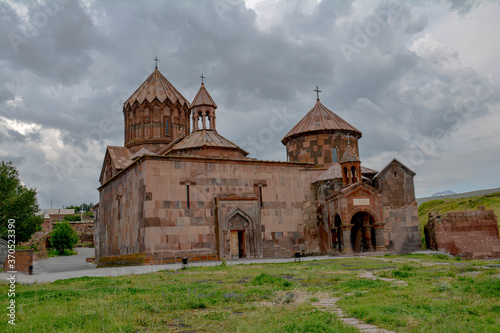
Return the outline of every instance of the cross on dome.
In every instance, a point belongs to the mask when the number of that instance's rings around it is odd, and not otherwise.
[[[314,90],[317,94],[317,99],[319,102],[319,92],[321,92],[321,89],[320,91],[317,85],[315,90]]]

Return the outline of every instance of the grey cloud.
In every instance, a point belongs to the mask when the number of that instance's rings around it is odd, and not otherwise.
[[[200,84],[199,75],[204,72],[206,85],[218,105],[217,128],[223,136],[253,152],[253,157],[267,159],[286,159],[281,139],[314,105],[316,96],[313,90],[319,84],[323,104],[364,132],[361,143],[362,159],[369,159],[388,151],[405,153],[414,142],[431,137],[434,129],[440,128],[449,136],[457,122],[446,121],[443,116],[468,96],[473,96],[480,78],[473,70],[457,63],[459,54],[450,48],[427,48],[425,56],[408,49],[408,41],[426,31],[430,18],[414,10],[412,3],[386,2],[375,4],[370,12],[364,10],[368,3],[345,1],[322,1],[312,10],[306,10],[312,3],[290,1],[262,3],[279,24],[262,29],[258,26],[256,13],[241,2],[177,1],[116,2],[108,1],[82,3],[70,1],[40,29],[37,36],[20,45],[16,55],[4,33],[0,37],[0,60],[3,85],[0,89],[0,100],[12,99],[14,93],[22,97],[22,103],[8,106],[2,103],[1,116],[59,131],[63,147],[53,146],[55,157],[46,167],[37,168],[37,163],[49,158],[32,143],[40,141],[40,137],[15,137],[16,144],[9,147],[7,153],[18,151],[26,158],[21,167],[26,177],[37,186],[45,205],[49,198],[66,203],[96,201],[96,188],[106,143],[123,145],[123,103],[153,70],[155,55],[160,58],[159,69],[187,99],[192,100]],[[365,31],[375,21],[381,28],[347,61],[340,43],[354,43],[357,31]],[[5,1],[0,6],[4,30],[21,33],[24,24]],[[490,105],[498,102],[498,91],[494,90],[464,122],[490,112]],[[271,120],[280,112],[289,115],[269,133]],[[115,128],[99,134],[99,121],[110,120]],[[41,7],[29,5],[31,20]],[[53,165],[63,166],[61,181]],[[449,9],[467,8],[467,3],[458,6],[452,3]],[[80,157],[67,158],[75,150],[80,151]]]
[[[90,49],[97,46],[104,45],[87,13],[83,9],[81,3],[74,1],[70,1],[60,6],[55,1],[44,3],[23,3],[26,7],[28,20],[26,21],[12,10],[7,2],[2,4],[2,13],[8,13],[9,20],[3,24],[6,32],[0,39],[3,51],[4,59],[8,59],[11,65],[18,69],[28,69],[41,76],[56,80],[56,84],[75,84],[81,81],[85,75],[91,63]]]

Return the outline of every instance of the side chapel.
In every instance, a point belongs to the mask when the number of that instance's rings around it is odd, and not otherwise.
[[[421,245],[417,207],[413,180],[415,173],[394,158],[380,172],[361,165],[358,143],[362,136],[360,131],[323,105],[318,97],[313,107],[281,140],[286,147],[288,162],[266,161],[248,157],[246,151],[216,132],[216,104],[203,83],[191,103],[156,69],[124,104],[124,146],[107,146],[100,178],[98,213],[95,235],[96,260],[99,265],[123,265],[174,262],[186,257],[192,260],[213,260],[245,258],[291,257],[298,252],[311,255],[374,251],[406,252],[420,249]]]

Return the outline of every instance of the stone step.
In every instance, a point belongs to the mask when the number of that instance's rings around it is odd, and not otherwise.
[[[341,309],[336,306],[336,302],[338,301],[338,298],[325,298],[317,300],[319,301],[310,303],[320,311],[327,311],[336,314],[343,323],[349,325],[353,326],[360,330],[360,332],[367,333],[398,333],[392,331],[386,330],[378,327],[374,325],[364,323],[364,322],[357,319],[348,317]]]

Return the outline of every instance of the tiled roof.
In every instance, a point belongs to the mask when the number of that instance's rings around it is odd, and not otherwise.
[[[318,177],[315,181],[315,182],[328,180],[333,179],[341,179],[342,177],[342,169],[340,164],[338,163],[334,163],[330,168]],[[365,174],[370,174],[377,173],[377,171],[372,169],[361,166],[361,171],[362,175]]]
[[[199,130],[193,132],[187,137],[172,148],[172,151],[177,151],[181,150],[197,148],[206,147],[210,147],[230,149],[235,149],[241,151],[244,155],[248,155],[248,152],[247,152],[235,144],[220,135],[216,131],[210,130]]]
[[[318,177],[315,181],[315,182],[333,179],[337,179],[342,178],[342,170],[340,164],[336,163],[334,163],[330,168]]]
[[[353,149],[351,145],[348,145],[341,159],[340,163],[353,162],[358,162],[360,161],[358,157]]]
[[[191,107],[199,106],[201,105],[212,106],[217,109],[217,106],[208,92],[205,87],[203,83],[202,83],[200,88],[192,103],[191,102]]]
[[[131,163],[132,163],[132,157],[129,150],[127,148],[118,146],[108,146],[108,150],[111,158],[111,160],[116,170],[121,170],[125,168]]]
[[[303,133],[325,130],[343,130],[355,132],[361,136],[361,131],[360,131],[324,106],[318,99],[315,105],[292,129],[283,139],[282,141],[285,145],[290,137]]]
[[[182,105],[186,103],[189,107],[189,102],[184,97],[160,72],[158,69],[155,69],[151,75],[146,80],[129,98],[125,103],[125,106],[132,106],[135,101],[142,103],[146,100],[151,103],[156,97],[160,102],[164,102],[168,98],[173,103],[178,101]]]
[[[186,137],[183,133],[182,135],[172,141],[159,151],[158,150],[157,155],[165,155],[179,142],[183,140]]]

